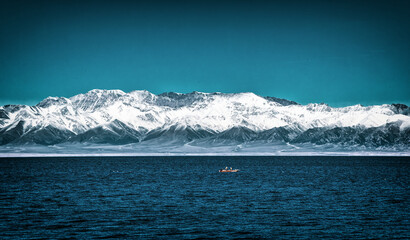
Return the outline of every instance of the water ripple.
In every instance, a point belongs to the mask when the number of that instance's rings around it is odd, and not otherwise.
[[[370,238],[409,239],[410,158],[368,157],[141,157],[135,158],[127,157],[103,158],[38,158],[0,159],[0,239],[206,239],[214,238],[221,239],[315,239],[319,238],[366,239]],[[219,173],[218,169],[227,165],[242,169],[237,173]]]

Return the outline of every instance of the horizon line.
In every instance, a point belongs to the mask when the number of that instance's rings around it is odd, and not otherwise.
[[[335,157],[410,157],[410,152],[391,152],[359,151],[354,151],[352,152],[296,152],[290,153],[288,152],[284,154],[280,153],[271,153],[267,152],[255,153],[218,153],[214,152],[206,153],[70,153],[66,154],[52,153],[0,153],[0,158],[29,158],[52,157],[185,157],[183,156],[190,157],[322,157],[320,156],[326,157],[330,156]]]

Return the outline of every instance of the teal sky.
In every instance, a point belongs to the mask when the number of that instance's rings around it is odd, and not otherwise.
[[[284,98],[304,104],[312,102],[324,102],[334,106],[343,106],[361,103],[367,105],[399,102],[410,105],[410,1],[146,1],[26,1],[14,0],[0,2],[0,104],[34,104],[49,96],[63,96],[68,97],[94,89],[147,90],[156,94],[171,91],[186,93],[194,91],[211,92],[253,92],[260,95]]]

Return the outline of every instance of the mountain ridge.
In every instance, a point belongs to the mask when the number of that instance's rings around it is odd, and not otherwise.
[[[0,106],[0,145],[13,144],[33,144],[50,145],[74,142],[118,145],[151,141],[163,143],[188,144],[222,144],[233,143],[237,144],[261,141],[265,143],[300,144],[336,144],[348,146],[389,147],[401,146],[405,148],[410,145],[410,112],[408,106],[401,104],[388,104],[369,106],[356,105],[339,108],[334,108],[327,105],[314,103],[303,105],[290,100],[272,97],[262,97],[252,93],[212,93],[192,92],[187,94],[168,92],[156,95],[144,90],[139,90],[126,93],[120,90],[105,90],[95,89],[86,93],[73,96],[69,98],[61,97],[49,97],[32,106],[22,105],[8,105]]]

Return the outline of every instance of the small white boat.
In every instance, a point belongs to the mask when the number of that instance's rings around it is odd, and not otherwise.
[[[220,169],[219,172],[238,172],[241,170],[237,169],[232,169],[232,166],[229,170],[228,167],[224,168],[226,169]]]

